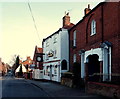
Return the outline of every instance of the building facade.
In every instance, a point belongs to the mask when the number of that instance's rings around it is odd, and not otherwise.
[[[7,72],[7,67],[5,63],[1,61],[3,60],[0,58],[0,77],[5,75]]]
[[[36,46],[35,49],[34,53],[33,60],[34,67],[32,73],[32,78],[35,79],[43,79],[43,49]]]
[[[120,2],[104,2],[99,4],[92,10],[90,9],[90,5],[87,6],[89,7],[85,9],[85,15],[82,20],[81,20],[75,25],[71,28],[69,32],[70,48],[70,69],[72,72],[73,66],[75,62],[80,63],[81,71],[81,75],[80,75],[84,82],[85,81],[103,81],[111,82],[120,81],[118,78],[120,78],[120,61],[119,63],[120,55],[120,45],[120,20]]]
[[[45,54],[43,60],[44,60],[43,63],[43,69],[44,79],[50,80],[58,82],[62,81],[61,80],[61,74],[68,71],[69,69],[69,42],[68,33],[68,29],[72,27],[73,25],[70,21],[69,13],[66,13],[64,17],[63,18],[63,27],[61,28],[57,31],[51,35],[44,39],[43,40],[42,44],[43,48],[43,53]]]

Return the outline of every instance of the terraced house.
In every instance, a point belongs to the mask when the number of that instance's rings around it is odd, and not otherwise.
[[[43,75],[44,79],[50,80],[58,82],[61,82],[61,74],[68,71],[69,69],[69,42],[68,33],[68,29],[72,27],[73,25],[74,24],[70,23],[70,18],[69,13],[66,13],[64,17],[63,18],[63,27],[56,31],[56,32],[44,39],[43,40],[42,44],[43,48],[43,53],[45,54],[43,60]]]
[[[42,64],[43,60],[43,49],[36,46],[35,49],[33,57],[33,64],[32,77],[34,79],[43,79],[43,62]]]
[[[94,92],[102,94],[105,94],[110,96],[114,94],[118,95],[119,91],[117,86],[115,90],[114,88],[106,94],[105,90],[102,91],[102,88],[105,89],[105,88],[101,87],[101,90],[100,90],[96,88],[100,88],[100,86],[104,86],[103,82],[104,83],[120,84],[120,45],[120,2],[105,2],[98,4],[96,7],[91,10],[90,7],[90,5],[87,6],[89,7],[85,9],[85,14],[82,20],[81,20],[75,25],[71,28],[69,32],[70,46],[70,69],[72,72],[73,68],[75,62],[79,63],[79,65],[81,68],[80,76],[83,82],[88,82],[89,91],[93,92],[92,88],[93,90],[94,88]],[[93,83],[93,82],[97,82],[98,83]],[[92,87],[89,86],[90,85],[92,85]],[[100,85],[99,87],[96,86]],[[111,87],[110,85],[109,88]]]

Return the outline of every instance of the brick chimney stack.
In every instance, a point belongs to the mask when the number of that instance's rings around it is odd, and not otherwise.
[[[85,15],[89,13],[91,11],[90,6],[90,4],[88,4],[88,8],[85,8],[84,13],[85,11]]]
[[[63,27],[71,25],[70,24],[70,20],[69,11],[67,14],[65,11],[65,16],[63,18]]]
[[[31,59],[30,58],[30,56],[27,56],[27,60]]]

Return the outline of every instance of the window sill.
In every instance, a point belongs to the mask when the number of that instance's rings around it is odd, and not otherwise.
[[[58,57],[53,57],[53,59],[56,59]]]
[[[71,47],[74,49],[77,47],[75,46]]]
[[[92,36],[96,35],[96,33],[92,34],[92,32],[90,36]]]

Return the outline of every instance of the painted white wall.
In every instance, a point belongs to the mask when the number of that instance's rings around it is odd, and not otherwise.
[[[84,78],[85,76],[85,70],[84,57],[84,53],[82,53],[81,56],[81,78]]]
[[[111,47],[108,48],[98,48],[89,50],[85,52],[84,61],[84,63],[87,63],[88,62],[87,57],[90,55],[97,54],[99,57],[99,61],[103,61],[103,81],[104,81],[108,80],[106,81],[111,80]],[[81,63],[81,68],[82,66],[81,70],[81,74],[82,72],[81,77],[83,77],[84,73],[83,75],[84,71],[83,67],[84,67],[83,63]],[[83,62],[83,57],[81,54],[81,60],[82,58],[81,62]],[[108,71],[109,68],[109,73]]]
[[[68,33],[67,29],[60,29],[62,30],[58,32],[60,33],[57,33],[51,36],[51,38],[49,38],[43,42],[43,47],[44,45],[43,50],[44,55],[45,53],[43,60],[44,58],[43,70],[46,71],[46,66],[47,66],[53,65],[52,72],[54,76],[54,65],[56,64],[60,66],[59,68],[57,68],[58,73],[57,76],[52,77],[53,82],[54,81],[56,81],[60,82],[61,74],[63,72],[64,72],[68,71],[69,67],[69,42]],[[54,50],[52,51],[56,50],[56,58],[52,57],[50,57],[47,59],[46,60],[47,56],[46,58],[47,53],[51,50]],[[61,63],[63,59],[64,61],[64,58],[67,62],[67,70],[63,70],[61,71]],[[50,80],[50,77],[46,75],[44,75],[44,79],[46,79]],[[58,37],[57,38],[57,42],[55,44],[54,41],[54,36]],[[56,60],[60,60],[59,62],[45,63],[47,62],[54,61]],[[46,43],[47,41],[49,42],[49,46],[46,47]]]
[[[102,51],[103,53],[102,48],[95,48],[97,49],[92,49],[85,52],[85,53],[84,63],[87,63],[87,57],[90,55],[97,54],[99,57],[99,61],[102,61],[103,60],[103,56]]]
[[[34,69],[32,78],[35,79],[43,79],[43,70],[35,69]]]
[[[69,70],[69,43],[68,30],[66,29],[62,29],[61,34],[60,32],[61,38],[61,47],[60,45],[61,49],[61,63],[63,59],[64,61],[64,58],[67,62],[67,70],[62,70],[62,72],[65,72]]]

